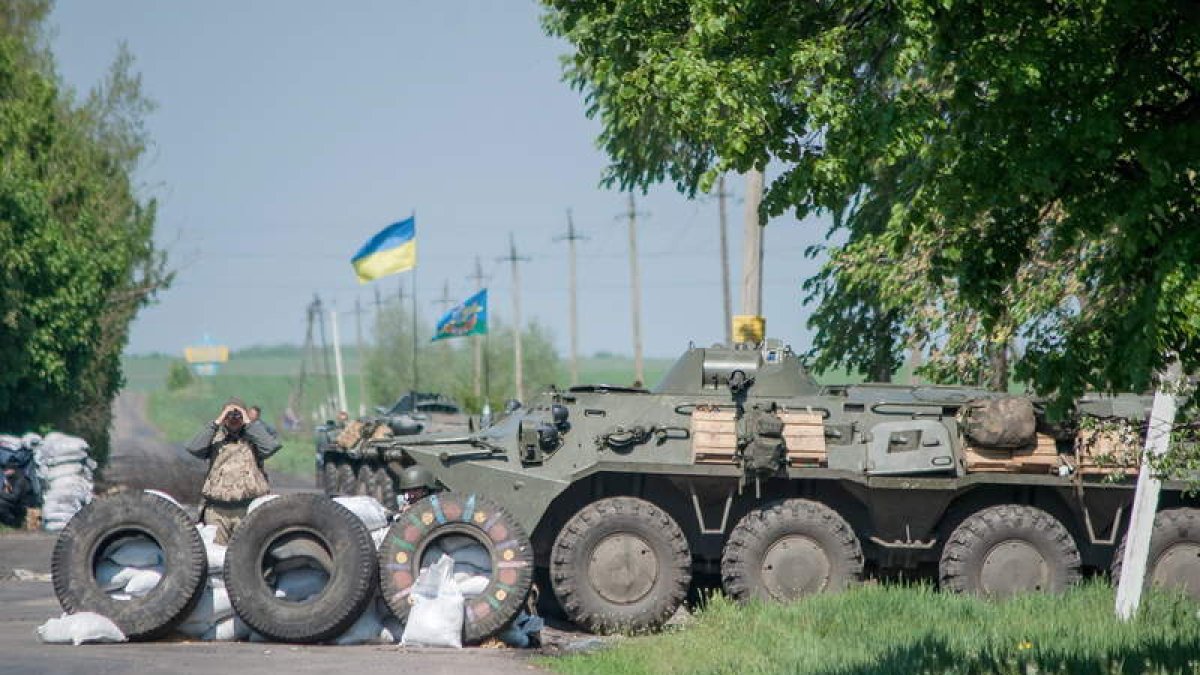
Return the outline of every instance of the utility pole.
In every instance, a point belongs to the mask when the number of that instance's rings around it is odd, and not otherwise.
[[[554,237],[554,241],[568,241],[569,279],[569,318],[570,340],[570,385],[579,385],[578,356],[577,307],[577,292],[576,241],[588,238],[577,233],[573,224],[572,212],[568,208],[567,213],[568,228],[566,234]]]
[[[743,251],[742,300],[742,314],[739,318],[739,329],[734,339],[739,342],[760,342],[765,336],[765,320],[762,315],[762,284],[763,228],[759,221],[759,207],[761,203],[763,190],[763,173],[756,168],[746,173],[746,186],[744,220]]]
[[[365,416],[366,412],[365,375],[366,374],[362,324],[362,317],[363,311],[360,299],[356,296],[355,308],[357,347],[359,394],[359,416]]]
[[[630,192],[628,202],[628,210],[626,214],[628,220],[629,247],[631,282],[631,304],[635,375],[635,386],[644,386],[645,380],[642,347],[640,313],[641,306],[640,275],[638,264],[636,224],[636,219],[639,214],[636,210],[634,193]]]
[[[483,339],[478,334],[471,337],[473,343],[474,359],[474,385],[473,389],[474,395],[478,398],[482,392],[481,388],[482,372],[482,355]],[[477,292],[483,290],[483,283],[486,279],[483,273],[482,266],[479,256],[475,257],[475,270],[474,274],[468,276],[468,279],[475,281],[475,285]]]
[[[318,295],[314,294],[313,309],[320,330],[322,375],[321,379],[324,392],[322,405],[323,409],[332,402],[333,396],[331,383],[332,371],[329,360],[329,352],[325,329],[324,306]]]
[[[343,367],[339,335],[339,330],[337,318],[337,312],[335,308],[331,308],[329,312],[333,343],[336,373],[338,401],[338,411],[346,411],[347,407]]]
[[[445,315],[452,303],[453,299],[450,295],[449,284],[448,280],[445,280],[441,296],[433,300],[431,304],[437,304],[441,306],[441,314]]]
[[[725,344],[733,345],[732,322],[732,307],[727,227],[726,197],[731,196],[725,189],[725,177],[723,173],[718,179],[718,187],[717,194],[719,210],[719,234],[722,277]]]
[[[510,262],[512,271],[514,324],[514,367],[515,391],[517,400],[523,401],[523,373],[520,298],[520,282],[518,262],[529,262],[529,258],[518,255],[513,236],[510,231],[510,254],[497,260],[501,262]]]

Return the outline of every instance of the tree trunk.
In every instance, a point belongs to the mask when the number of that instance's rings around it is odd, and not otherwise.
[[[1008,342],[993,342],[990,347],[989,359],[988,390],[1004,392],[1008,390],[1009,372]]]

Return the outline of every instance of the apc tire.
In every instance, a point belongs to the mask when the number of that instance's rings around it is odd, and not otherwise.
[[[1080,580],[1080,555],[1074,539],[1065,527],[1049,513],[1035,507],[1020,505],[1000,505],[984,509],[968,517],[953,531],[943,549],[939,569],[942,588],[955,592],[996,597],[1004,597],[1025,592],[1062,592]]]
[[[1195,600],[1200,601],[1200,509],[1183,507],[1164,510],[1157,513],[1154,520],[1146,571],[1146,585],[1183,593]],[[1116,552],[1111,566],[1113,585],[1117,585],[1121,572],[1128,535],[1127,532]]]
[[[491,579],[481,594],[466,597],[463,640],[470,644],[481,642],[506,627],[523,607],[530,590],[534,571],[532,546],[523,528],[504,508],[484,497],[474,494],[443,492],[423,499],[408,508],[390,528],[379,549],[381,591],[385,601],[399,620],[406,621],[411,605],[411,590],[418,576],[424,551],[441,536],[450,534],[470,536],[487,549],[492,565]]]
[[[96,499],[78,512],[60,533],[52,552],[51,567],[53,587],[62,608],[68,613],[94,612],[110,618],[130,640],[149,640],[166,634],[190,613],[203,591],[207,575],[207,558],[202,540],[193,522],[183,509],[160,497],[136,491]],[[95,565],[108,546],[125,537],[146,535],[162,549],[165,564],[162,580],[144,597],[127,600],[114,600],[98,584],[95,577]]]
[[[824,504],[804,499],[790,499],[777,504],[756,509],[744,516],[731,532],[724,549],[721,564],[722,583],[726,593],[742,603],[753,599],[788,602],[813,593],[841,591],[861,580],[864,559],[859,541],[850,525],[836,512]]]
[[[337,485],[335,494],[344,496],[353,495],[356,478],[355,470],[350,460],[345,458],[342,458],[337,461]]]
[[[684,601],[691,579],[691,557],[687,541],[675,520],[663,510],[647,501],[632,496],[601,499],[584,507],[567,522],[556,538],[551,555],[550,577],[554,592],[567,616],[579,626],[593,633],[646,632],[659,628],[671,618]]]
[[[371,494],[374,498],[382,504],[390,511],[394,511],[397,507],[395,486],[391,475],[386,467],[377,467],[374,472]]]
[[[235,613],[248,625],[264,636],[280,642],[301,643],[323,642],[341,635],[361,614],[371,600],[376,588],[376,561],[374,544],[364,525],[352,512],[326,496],[314,494],[293,494],[269,501],[253,511],[235,530],[226,554],[224,578]],[[274,561],[271,550],[282,545],[314,551],[313,559],[323,558],[329,581],[319,593],[300,603],[276,597],[264,577],[265,564]]]
[[[326,495],[331,495],[337,494],[339,477],[338,478],[339,464],[332,458],[327,458],[322,467],[321,479],[321,486]]]
[[[374,482],[374,473],[369,463],[364,461],[359,466],[357,470],[353,490],[351,494],[355,496],[365,496],[372,495]]]

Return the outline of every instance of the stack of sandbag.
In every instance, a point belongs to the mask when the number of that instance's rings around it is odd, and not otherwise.
[[[375,498],[368,496],[347,496],[334,498],[335,501],[355,514],[363,523],[370,533],[377,550],[390,527],[390,519],[387,509]]]
[[[83,439],[56,432],[50,432],[34,448],[35,472],[42,485],[42,516],[43,530],[58,531],[86,504],[92,500],[94,487],[93,474],[97,464],[89,457],[89,446]]]
[[[226,547],[215,542],[217,527],[213,525],[197,525],[198,530],[206,550],[209,575],[197,605],[176,630],[189,637],[206,641],[227,641],[244,640],[251,637],[251,629],[235,615],[225,586],[223,574]]]

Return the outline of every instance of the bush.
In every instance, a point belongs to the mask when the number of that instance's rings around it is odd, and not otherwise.
[[[186,388],[194,382],[195,378],[191,370],[185,362],[176,360],[171,363],[167,374],[166,383],[168,391],[178,391]]]

